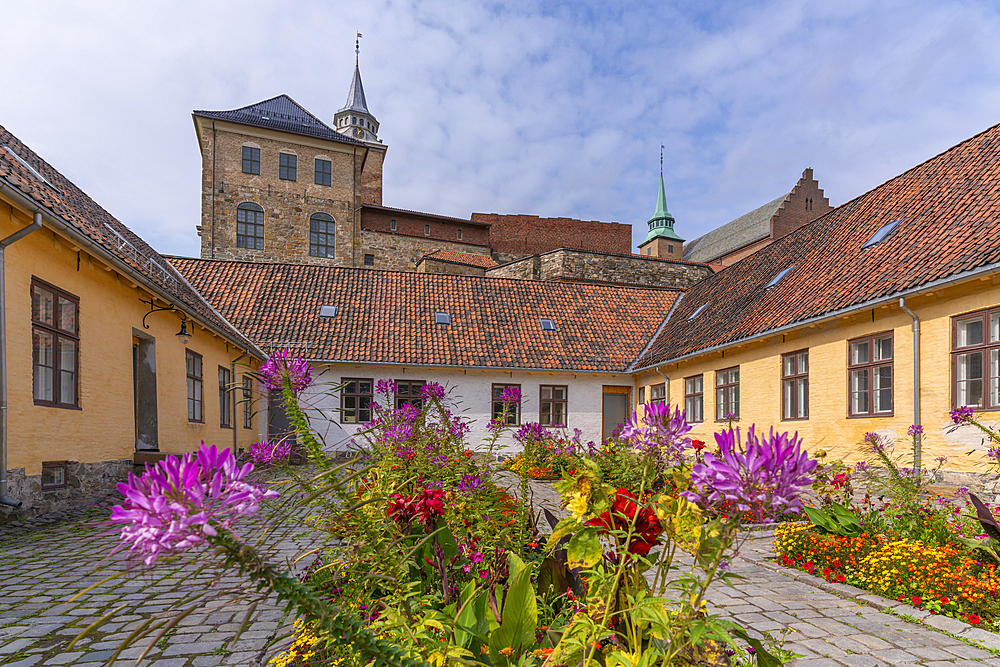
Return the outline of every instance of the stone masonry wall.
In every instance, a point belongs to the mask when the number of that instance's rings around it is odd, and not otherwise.
[[[510,277],[532,279],[615,283],[677,289],[685,289],[712,274],[712,270],[707,265],[685,262],[635,256],[626,256],[570,250],[559,250],[516,261],[487,271],[486,275],[492,277]]]
[[[304,139],[297,144],[293,135],[282,141],[224,130],[216,130],[216,145],[212,146],[212,131],[204,131],[202,222],[198,229],[202,244],[202,257],[234,260],[273,261],[349,266],[358,259],[353,211],[355,181],[364,181],[360,160],[355,163],[352,153],[346,153],[331,142]],[[236,247],[237,206],[244,202],[256,203],[264,209],[264,248],[260,250]],[[318,211],[331,215],[336,221],[335,259],[311,257],[309,253],[309,217]],[[260,175],[242,173],[242,148],[246,144],[260,149]],[[279,156],[280,152],[294,152],[297,157],[297,179],[293,181],[279,179]],[[316,157],[329,160],[332,164],[331,187],[313,183]],[[381,181],[381,160],[375,156],[371,161],[372,168],[378,168],[378,174],[367,178],[372,192]],[[213,191],[213,150],[215,154]]]
[[[416,271],[418,261],[424,256],[439,250],[470,254],[487,254],[487,249],[466,244],[438,240],[431,238],[406,236],[399,234],[388,234],[376,231],[362,230],[360,236],[361,254],[372,254],[374,263],[372,266],[365,266],[359,255],[358,267],[402,271]]]
[[[508,215],[473,213],[470,218],[474,221],[491,223],[489,237],[495,260],[502,263],[518,257],[542,253],[560,248],[568,248],[608,253],[627,254],[631,253],[631,226],[618,223],[608,223],[596,221],[583,221],[566,218],[542,218],[532,215]]]
[[[65,510],[86,503],[95,498],[120,498],[116,484],[127,480],[128,474],[134,470],[133,463],[130,459],[90,463],[69,462],[66,475],[67,485],[64,489],[42,491],[41,486],[41,475],[26,475],[23,468],[8,471],[8,495],[23,502],[23,506],[18,509],[0,506],[0,524],[7,522]]]

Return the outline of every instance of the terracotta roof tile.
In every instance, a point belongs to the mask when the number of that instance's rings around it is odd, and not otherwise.
[[[491,268],[499,265],[488,255],[483,255],[443,251],[439,250],[424,256],[425,258],[485,268]]]
[[[463,276],[423,274],[288,264],[259,264],[229,261],[171,258],[172,262],[217,309],[263,347],[270,342],[300,343],[308,358],[327,361],[610,372],[622,372],[648,342],[676,298],[677,292],[611,286]],[[320,305],[338,305],[339,311],[335,318],[319,319]],[[450,312],[451,326],[434,324],[434,312]],[[541,331],[539,318],[553,318],[557,331]]]
[[[968,270],[1000,262],[1000,124],[915,167],[690,288],[653,344],[633,367],[642,369],[717,345],[735,342],[773,329],[891,295]],[[898,219],[900,224],[882,243],[862,250],[862,246],[885,224]],[[774,288],[764,288],[781,270],[794,265],[795,269]],[[687,319],[703,303],[709,306],[693,321]]]
[[[96,243],[113,256],[141,275],[151,285],[165,292],[176,302],[182,303],[190,313],[197,313],[203,323],[242,345],[250,345],[249,341],[213,310],[210,305],[195,292],[167,261],[127,227],[115,218],[59,172],[4,128],[0,125],[0,178],[42,207],[49,209],[64,222]]]

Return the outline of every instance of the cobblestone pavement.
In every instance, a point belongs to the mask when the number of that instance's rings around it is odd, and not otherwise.
[[[129,570],[122,552],[108,556],[118,540],[91,521],[107,517],[107,509],[95,509],[88,513],[42,521],[28,527],[0,527],[0,665],[105,665],[126,638],[150,619],[170,618],[193,605],[193,611],[157,641],[141,664],[162,667],[207,667],[215,665],[260,665],[276,650],[268,642],[289,633],[291,622],[270,599],[262,599],[235,573],[223,574],[197,564],[161,566],[152,571]],[[924,616],[913,608],[780,567],[766,559],[772,554],[768,534],[747,539],[732,570],[745,578],[733,588],[719,586],[710,591],[710,602],[717,611],[733,618],[758,636],[789,629],[784,646],[803,656],[793,662],[794,667],[854,667],[1000,665],[999,657],[948,634],[953,633],[989,648],[1000,649],[1000,637],[946,617]],[[279,538],[271,537],[265,542],[271,562],[293,560],[313,539],[300,530],[288,529]],[[535,505],[558,509],[558,499],[548,484],[531,484]],[[101,616],[117,609],[110,619],[67,651],[69,641]],[[122,653],[117,665],[132,665],[150,642],[148,637]],[[70,603],[71,596],[96,583],[94,588]],[[916,623],[892,614],[892,610],[916,618]],[[235,638],[249,614],[246,629]],[[303,563],[290,566],[301,571]]]
[[[154,638],[155,643],[140,664],[161,667],[208,667],[216,665],[258,665],[274,652],[267,644],[291,631],[291,621],[272,599],[263,598],[235,572],[224,573],[197,563],[182,565],[163,564],[149,571],[129,567],[123,551],[110,556],[118,537],[92,522],[108,517],[107,509],[94,509],[67,519],[33,523],[29,531],[23,526],[0,526],[0,665],[23,667],[35,665],[105,665],[128,636],[151,620],[169,619],[190,608],[191,612],[157,640],[158,630],[122,652],[115,665],[133,665]],[[309,540],[300,530],[286,529],[282,537],[261,548],[275,564],[295,557]],[[111,618],[67,650],[70,640],[102,616],[114,611]],[[95,587],[70,602],[71,597],[96,583]],[[238,631],[249,615],[247,625],[237,640]],[[112,575],[119,575],[105,583],[98,583]],[[289,565],[300,571],[304,564]]]

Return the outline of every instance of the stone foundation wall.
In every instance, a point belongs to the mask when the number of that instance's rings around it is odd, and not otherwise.
[[[429,238],[404,236],[400,234],[387,234],[374,231],[362,230],[361,235],[362,256],[359,256],[358,268],[370,268],[388,270],[415,272],[420,258],[439,250],[470,254],[485,254],[485,247],[478,253],[475,246]],[[373,254],[373,263],[370,267],[363,264],[363,254]]]
[[[417,266],[416,272],[421,273],[476,276],[481,277],[485,275],[485,267],[480,267],[426,258],[421,259]]]
[[[561,249],[551,252],[524,258],[487,271],[486,276],[547,280],[556,280],[611,283],[679,289],[686,289],[713,273],[707,265],[678,261],[590,252],[575,250]]]
[[[116,484],[127,480],[128,474],[135,469],[131,459],[90,463],[68,462],[65,488],[53,490],[41,490],[41,475],[25,475],[25,468],[9,470],[7,495],[23,503],[22,507],[17,509],[0,505],[0,524],[66,510],[81,505],[87,504],[99,498],[111,498],[116,499],[120,497]]]

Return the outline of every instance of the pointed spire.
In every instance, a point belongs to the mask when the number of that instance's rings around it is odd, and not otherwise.
[[[360,71],[357,63],[350,88],[346,104],[340,111],[352,110],[368,114],[370,113],[367,107]]]
[[[647,236],[642,245],[647,243],[658,237],[676,240],[682,240],[673,230],[675,220],[668,210],[667,205],[663,173],[663,151],[665,147],[661,144],[660,166],[661,172],[655,212],[648,221],[649,231]]]

